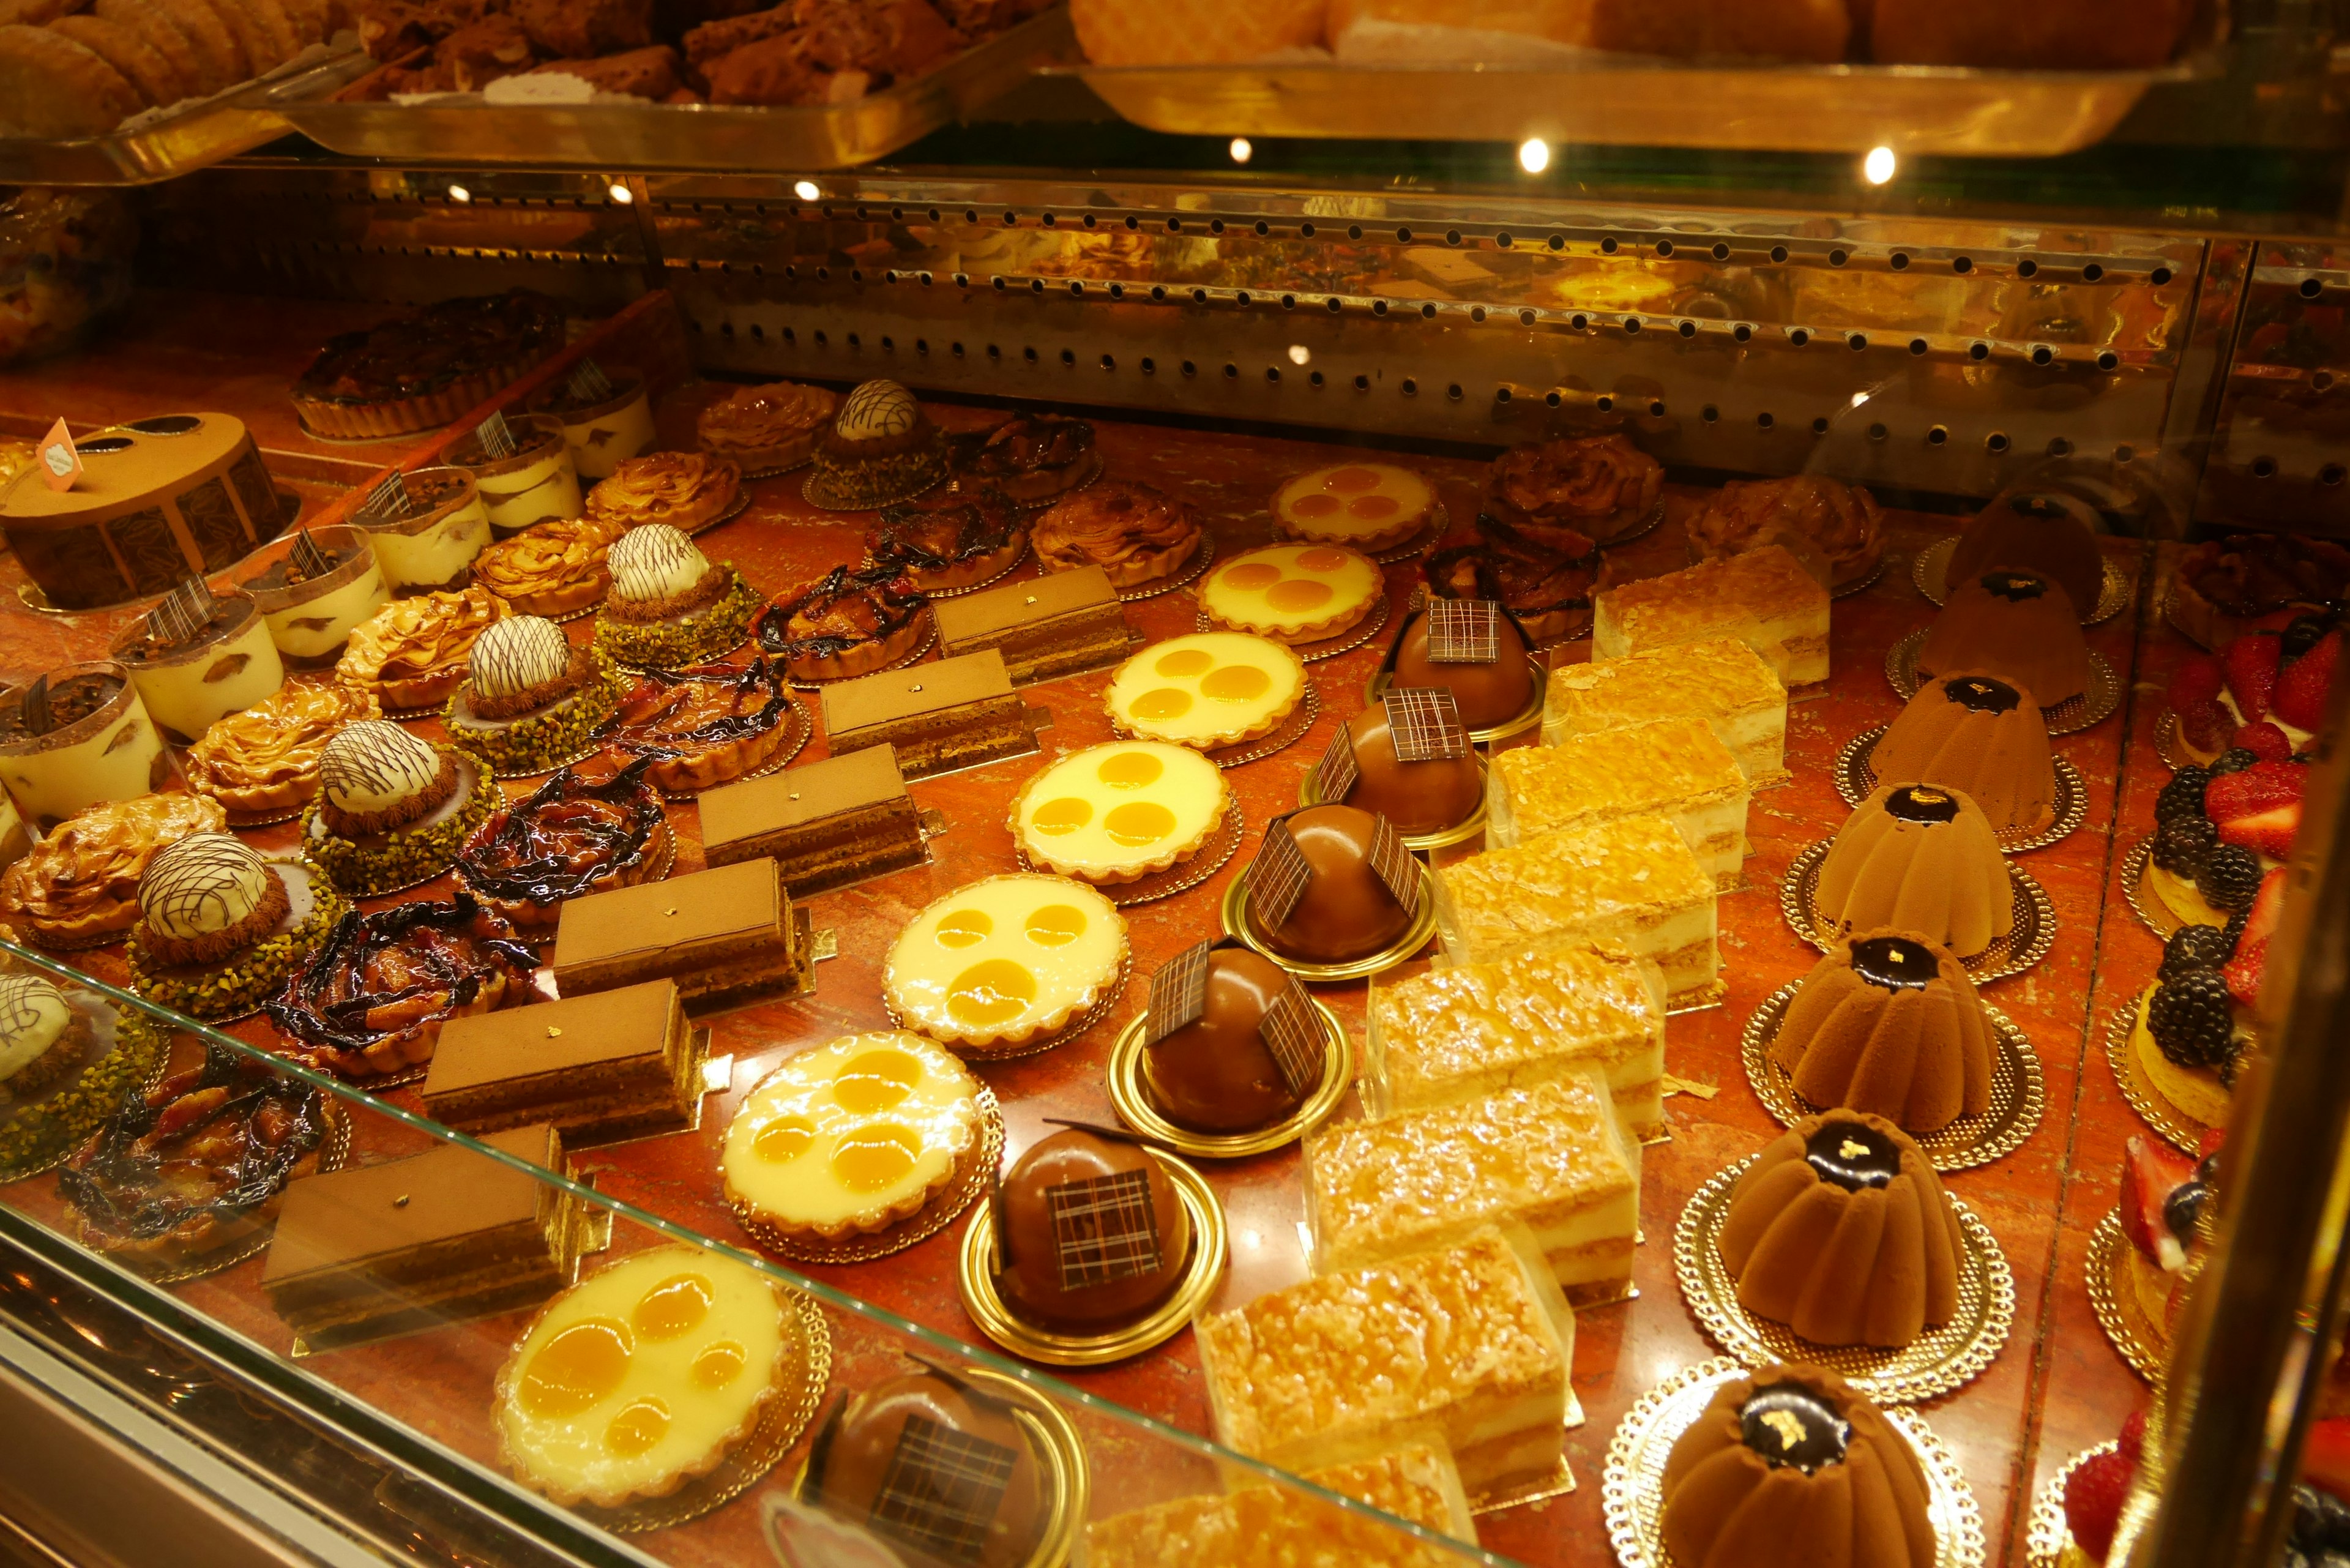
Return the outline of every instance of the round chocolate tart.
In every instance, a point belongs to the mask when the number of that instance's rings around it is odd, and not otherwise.
[[[1036,1454],[1010,1407],[943,1369],[929,1368],[888,1379],[842,1401],[813,1439],[801,1499],[858,1524],[914,1552],[919,1563],[949,1562],[969,1568],[1021,1568],[1031,1561],[1045,1529],[1048,1503]]]
[[[1410,620],[1399,635],[1390,664],[1390,685],[1397,688],[1441,688],[1451,691],[1463,725],[1480,732],[1498,726],[1525,711],[1534,696],[1534,679],[1528,658],[1529,648],[1514,619],[1494,606],[1489,621],[1481,607],[1491,601],[1438,600]],[[1455,627],[1456,617],[1473,622],[1463,630]]]
[[[1284,919],[1268,926],[1260,919],[1260,933],[1264,944],[1282,955],[1312,963],[1347,963],[1378,952],[1401,938],[1413,922],[1414,911],[1402,906],[1383,882],[1373,866],[1373,847],[1380,818],[1353,805],[1329,805],[1303,809],[1282,819],[1308,867],[1304,888]],[[1250,870],[1252,910],[1262,908],[1254,880],[1266,867],[1263,850]]]
[[[1207,953],[1202,1011],[1198,1017],[1144,1046],[1140,1072],[1151,1106],[1178,1127],[1209,1135],[1253,1131],[1295,1114],[1313,1088],[1294,1089],[1263,1032],[1268,1015],[1298,981],[1279,966],[1240,944],[1214,947]]]
[[[1142,1147],[1066,1127],[1037,1142],[1014,1164],[990,1199],[996,1234],[996,1284],[1008,1310],[1030,1325],[1054,1332],[1096,1334],[1138,1322],[1177,1289],[1187,1270],[1192,1241],[1189,1216],[1165,1172]]]

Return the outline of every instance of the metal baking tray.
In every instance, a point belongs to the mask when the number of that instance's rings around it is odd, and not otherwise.
[[[1022,84],[1038,67],[1075,57],[1074,36],[1066,8],[1056,6],[912,81],[846,103],[815,107],[752,107],[634,103],[511,106],[484,104],[473,94],[419,103],[309,101],[286,108],[294,128],[334,151],[355,156],[442,164],[597,167],[788,172],[849,166],[882,158]]]
[[[142,122],[99,136],[55,140],[0,136],[0,182],[81,185],[135,185],[158,182],[201,169],[286,135],[292,130],[283,111],[287,101],[332,92],[372,70],[375,63],[351,41],[318,59],[295,65]]]

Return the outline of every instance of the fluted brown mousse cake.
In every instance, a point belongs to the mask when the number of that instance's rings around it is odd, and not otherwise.
[[[1670,1004],[1698,1004],[1718,995],[1720,970],[1714,884],[1678,830],[1660,816],[1636,815],[1536,836],[1508,850],[1492,850],[1435,868],[1438,929],[1455,964],[1483,962],[1575,945],[1610,944],[1659,965]]]
[[[922,862],[928,857],[920,812],[907,791],[891,747],[885,744],[851,752],[761,779],[746,780],[711,790],[699,800],[704,857],[714,867],[765,856],[775,860],[786,890],[802,898]]]
[[[582,1204],[572,1193],[467,1148],[449,1145],[407,1158],[302,1178],[289,1185],[262,1273],[262,1285],[279,1318],[313,1352],[531,1306],[569,1280],[583,1241]],[[485,1136],[484,1143],[558,1174],[564,1168],[561,1137],[553,1126],[535,1125]]]
[[[454,1017],[529,1002],[537,957],[516,940],[514,928],[463,888],[450,901],[420,901],[368,912],[347,911],[265,1010],[284,1036],[283,1053],[308,1065],[359,1082],[398,1075],[432,1058],[443,1024]]]
[[[802,680],[833,680],[860,676],[882,669],[916,650],[925,631],[927,601],[892,563],[878,563],[858,568],[839,566],[816,581],[787,587],[759,611],[751,624],[760,648],[781,660],[792,675]]]
[[[1742,873],[1749,793],[1744,775],[1729,752],[1701,720],[1676,717],[1628,729],[1568,737],[1556,746],[1514,748],[1496,754],[1488,767],[1488,844],[1503,849],[1542,834],[1635,815],[1660,815],[1678,827],[1719,889],[1736,888]]]
[[[1127,657],[1137,637],[1126,619],[1120,599],[1101,567],[1087,566],[936,602],[931,606],[942,657],[954,657],[993,648],[1002,654],[1014,683],[1025,684],[1107,666]]]
[[[1787,692],[1771,666],[1748,645],[1732,638],[1667,646],[1627,656],[1556,668],[1549,675],[1542,733],[1544,746],[1559,746],[1573,737],[1642,726],[1668,715],[1700,718],[1733,756],[1752,790],[1783,782],[1791,776],[1783,758]]]
[[[453,748],[434,746],[395,723],[379,720],[349,723],[329,742],[319,762],[319,794],[304,813],[299,843],[344,892],[365,898],[408,887],[449,868],[464,842],[502,800],[490,768]]]
[[[1772,665],[1788,688],[1827,680],[1830,591],[1782,546],[1767,545],[1655,577],[1606,587],[1596,597],[1593,633],[1594,658],[1613,659],[1669,645],[1732,637],[1745,642]]]
[[[1471,1497],[1552,1474],[1561,1456],[1574,1333],[1574,1319],[1549,1272],[1490,1227],[1456,1247],[1300,1282],[1259,1297],[1239,1309],[1201,1318],[1195,1330],[1216,1438],[1240,1452],[1294,1470],[1357,1461],[1440,1435],[1450,1447],[1462,1486]]]
[[[1520,1224],[1528,1230],[1563,1288],[1611,1296],[1629,1283],[1638,1211],[1640,1145],[1626,1137],[1600,1067],[1587,1064],[1528,1087],[1503,1088],[1485,1097],[1324,1127],[1304,1141],[1304,1182],[1317,1271],[1334,1272],[1461,1243],[1482,1223]]]
[[[806,981],[810,961],[806,923],[796,918],[774,861],[762,858],[643,885],[588,895],[565,903],[551,961],[558,990],[567,997],[657,979],[674,979],[689,1005],[717,1005],[739,996],[797,988]]]
[[[522,1009],[451,1021],[420,1092],[426,1115],[461,1130],[479,1133],[534,1123],[550,1123],[575,1145],[676,1129],[691,1120],[700,1087],[690,1024],[677,982],[662,979]]]
[[[591,645],[572,645],[554,622],[534,616],[515,616],[493,623],[473,646],[466,679],[450,698],[442,722],[452,743],[503,774],[527,774],[577,755],[612,719],[624,682],[608,653]]]
[[[1484,1096],[1506,1088],[1531,1085],[1589,1064],[1603,1070],[1617,1116],[1636,1141],[1662,1129],[1666,997],[1662,972],[1654,962],[1613,949],[1569,948],[1492,962],[1441,966],[1392,985],[1374,985],[1369,1001],[1361,1090],[1371,1116]]]
[[[1087,1524],[1085,1561],[1088,1568],[1188,1568],[1211,1562],[1223,1568],[1269,1568],[1291,1564],[1349,1564],[1353,1568],[1435,1568],[1451,1555],[1291,1487],[1238,1482],[1235,1490],[1155,1503]],[[1458,1472],[1442,1445],[1417,1444],[1378,1458],[1305,1472],[1305,1480],[1440,1534],[1473,1543],[1475,1532]]]
[[[1030,752],[1035,744],[1028,708],[1014,691],[1002,653],[991,649],[826,686],[821,693],[825,732],[835,753],[886,743],[892,746],[903,776],[919,779]]]

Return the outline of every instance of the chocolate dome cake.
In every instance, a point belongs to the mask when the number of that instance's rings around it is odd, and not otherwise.
[[[1305,808],[1274,819],[1249,870],[1248,908],[1265,947],[1283,958],[1319,964],[1341,964],[1365,959],[1397,942],[1413,924],[1423,892],[1419,867],[1386,818],[1351,805],[1327,805]]]
[[[1934,1132],[1963,1116],[1980,1116],[1989,1109],[1991,1064],[1989,1026],[1971,980],[1950,950],[1911,931],[1871,930],[1856,934],[1821,960],[1791,999],[1769,1048],[1771,1058],[1790,1073],[1796,1093],[1811,1105],[1859,1111],[1885,1117],[1916,1136]]]
[[[1931,1568],[1938,1552],[1926,1476],[1914,1450],[1877,1409],[1831,1371],[1783,1364],[1725,1383],[1672,1447],[1663,1475],[1661,1533],[1670,1561],[1686,1568],[1734,1563],[1740,1568],[1804,1568],[1826,1562],[1864,1568]]]
[[[1409,836],[1438,834],[1462,823],[1476,812],[1484,795],[1484,781],[1451,692],[1442,688],[1393,688],[1341,726],[1315,775],[1324,800],[1343,803],[1386,816],[1399,834]]]
[[[1871,765],[1878,778],[1912,780],[1965,793],[1997,830],[2040,831],[2054,823],[2055,776],[2044,717],[2029,690],[1988,673],[1965,670],[1923,684],[1877,745]]]
[[[1145,1097],[1168,1120],[1194,1132],[1222,1135],[1264,1127],[1295,1113],[1322,1081],[1321,1031],[1297,979],[1233,939],[1185,950],[1153,977],[1150,1024],[1146,1030],[1139,1071]]]
[[[1983,672],[2031,691],[2044,707],[2054,707],[2086,692],[2090,673],[2089,657],[2073,602],[2064,589],[2046,576],[2002,567],[1954,584],[1948,601],[1929,629],[1915,662],[1919,680],[1962,671]]]
[[[2008,869],[1988,820],[1971,800],[1960,792],[1908,782],[1882,784],[1847,817],[1821,866],[1814,898],[1815,913],[1825,930],[1842,936],[1874,928],[1893,928],[1922,934],[1964,958],[1982,952],[2013,928],[2013,898]]]
[[[2095,541],[2096,515],[2083,501],[2056,493],[2023,493],[1995,498],[1960,535],[1946,570],[1947,582],[1954,584],[1979,578],[1984,572],[2002,567],[2022,570],[2046,577],[2063,588],[2078,614],[2092,615],[2103,591],[2104,562]]]
[[[1739,1179],[1719,1240],[1720,1255],[1737,1282],[1738,1300],[1749,1312],[1788,1324],[1799,1336],[1821,1345],[1902,1348],[1957,1313],[1960,1231],[1937,1174],[1922,1150],[1891,1121],[1866,1113],[1837,1110],[1802,1119],[1764,1149]]]
[[[1390,684],[1403,688],[1442,688],[1452,691],[1461,722],[1473,731],[1500,726],[1525,709],[1534,695],[1534,677],[1526,658],[1531,649],[1517,622],[1494,600],[1445,598],[1436,597],[1399,632],[1390,666]]]
[[[1176,1291],[1189,1268],[1192,1238],[1190,1217],[1163,1168],[1140,1147],[1072,1126],[1043,1137],[1013,1165],[990,1199],[997,1241],[996,1282],[1006,1306],[1023,1322],[1055,1332],[1092,1335],[1138,1323]]]

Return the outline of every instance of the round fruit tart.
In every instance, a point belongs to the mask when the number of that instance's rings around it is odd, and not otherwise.
[[[560,617],[591,607],[602,600],[610,584],[607,560],[609,548],[626,530],[620,521],[608,516],[585,515],[546,521],[489,547],[474,561],[475,580],[518,615]]]
[[[1114,672],[1104,699],[1114,728],[1120,733],[1210,751],[1277,731],[1297,707],[1307,689],[1304,662],[1286,644],[1241,632],[1207,632],[1182,636],[1151,645],[1131,657]]]
[[[888,509],[866,540],[871,564],[896,568],[915,589],[926,593],[961,588],[992,580],[1013,568],[1027,546],[1028,534],[1023,513],[1000,493],[992,490],[951,495]]]
[[[784,472],[809,462],[819,438],[837,416],[840,398],[828,389],[785,381],[737,388],[702,410],[697,417],[697,440],[703,451],[738,465],[745,475],[761,475]]]
[[[192,790],[218,801],[237,821],[296,811],[317,794],[320,759],[331,738],[348,723],[383,717],[377,698],[365,689],[342,683],[292,680],[252,708],[218,719],[189,751],[183,771]]]
[[[596,775],[569,765],[557,771],[528,796],[496,809],[467,843],[458,860],[458,875],[490,909],[525,932],[552,930],[567,898],[655,879],[667,873],[675,846],[658,792],[646,778],[652,759],[640,757],[617,772]]]
[[[476,641],[469,661],[469,677],[449,699],[443,723],[453,744],[504,774],[526,775],[580,754],[614,713],[625,681],[606,652],[590,645],[572,646],[558,626],[539,617],[520,616],[495,623]]]
[[[1118,979],[1128,951],[1126,920],[1106,896],[1080,882],[1055,876],[1014,874],[987,877],[934,901],[911,920],[890,948],[885,965],[884,999],[900,1023],[947,1045],[998,1050],[1021,1046],[1053,1034],[1089,1011]]]
[[[0,875],[0,919],[40,945],[63,950],[103,944],[127,932],[139,918],[138,886],[151,860],[162,846],[193,834],[218,832],[226,826],[225,812],[215,800],[185,794],[147,795],[91,806],[61,823]]]
[[[1093,481],[1103,470],[1092,425],[1087,421],[1051,414],[1017,414],[989,431],[957,441],[954,485],[957,490],[995,491],[1024,505],[1043,505]]]
[[[1124,741],[1087,748],[1065,756],[1029,778],[1014,800],[1009,825],[1023,853],[1038,867],[1095,884],[1122,884],[1163,871],[1196,854],[1217,831],[1232,804],[1232,793],[1217,765],[1189,747],[1151,741]]]
[[[1219,563],[1199,586],[1198,597],[1204,615],[1216,626],[1263,636],[1295,645],[1336,638],[1357,623],[1385,597],[1385,579],[1376,563],[1356,550],[1333,545],[1291,543],[1261,546]]]
[[[1419,474],[1399,466],[1374,463],[1350,463],[1315,470],[1289,479],[1274,495],[1272,509],[1277,528],[1287,537],[1311,543],[1340,544],[1367,551],[1379,551],[1402,543],[1421,532],[1441,510],[1433,489]]]
[[[804,680],[840,679],[879,670],[914,650],[927,631],[927,601],[891,565],[879,564],[861,568],[837,567],[818,581],[785,590],[760,614],[754,627],[759,647],[781,659],[791,676]]]
[[[1565,527],[1603,546],[1638,531],[1656,514],[1661,499],[1664,467],[1620,433],[1554,440],[1513,447],[1492,461],[1485,488],[1484,511],[1513,525]]]
[[[1191,506],[1146,484],[1104,484],[1067,496],[1039,515],[1032,526],[1031,541],[1040,561],[1047,570],[1068,570],[1088,566],[1102,566],[1114,587],[1134,587],[1173,576],[1191,561],[1202,546],[1204,535]]]
[[[131,935],[129,952],[133,990],[152,1002],[203,1018],[227,1019],[250,1013],[317,944],[346,907],[320,869],[299,858],[265,859],[240,839],[223,832],[180,838],[155,856],[140,882],[140,920]]]
[[[366,898],[413,886],[449,868],[467,837],[502,800],[489,767],[452,747],[436,747],[393,722],[369,720],[348,726],[330,742],[320,761],[320,794],[303,816],[300,844],[344,892]]]
[[[663,524],[634,527],[612,546],[608,558],[612,582],[597,621],[596,642],[617,659],[632,666],[668,669],[700,663],[727,651],[742,641],[757,605],[757,596],[732,564],[712,565],[683,532]]]
[[[352,631],[346,649],[336,668],[338,680],[372,691],[387,711],[410,711],[440,706],[463,679],[473,644],[489,625],[509,613],[505,603],[477,584],[460,593],[434,592],[395,600]]]
[[[617,729],[607,743],[613,752],[649,760],[648,782],[672,794],[691,794],[758,771],[773,761],[789,741],[795,709],[785,691],[785,670],[781,660],[755,657],[745,669],[717,665],[676,671],[647,672],[620,701]]]
[[[588,515],[611,522],[627,530],[652,524],[665,525],[690,535],[713,524],[733,505],[741,493],[740,470],[732,461],[691,453],[660,452],[625,460],[590,491],[586,502]]]

